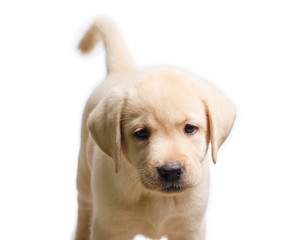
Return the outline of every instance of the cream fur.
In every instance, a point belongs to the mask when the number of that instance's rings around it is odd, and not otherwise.
[[[77,181],[78,193],[78,220],[75,240],[132,240],[136,234],[142,234],[152,238],[159,238],[166,235],[169,240],[205,240],[205,212],[207,204],[209,187],[209,166],[207,156],[208,145],[210,140],[212,147],[212,157],[215,164],[217,157],[217,151],[230,133],[235,117],[235,110],[232,104],[216,89],[206,82],[175,69],[169,68],[154,68],[142,71],[138,71],[132,61],[118,30],[112,22],[105,18],[99,18],[91,26],[80,43],[79,47],[82,52],[86,53],[91,51],[99,40],[103,41],[106,51],[107,77],[92,93],[86,105],[83,117],[81,146],[80,150]],[[170,193],[164,191],[156,169],[166,162],[179,162],[184,166],[185,172],[179,191]],[[134,137],[133,133],[136,128],[147,127],[151,133],[149,140],[142,141]],[[192,135],[185,134],[184,129],[185,125],[189,123],[198,126],[198,131]]]

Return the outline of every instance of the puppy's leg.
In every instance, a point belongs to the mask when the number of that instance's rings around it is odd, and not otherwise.
[[[77,178],[78,198],[78,216],[76,233],[75,240],[89,240],[92,214],[92,198],[91,193],[90,170],[83,151],[83,147],[81,147],[79,159]]]
[[[109,234],[108,230],[103,229],[100,225],[97,219],[93,219],[91,228],[92,230],[90,236],[90,240],[108,240],[109,238],[110,232]]]

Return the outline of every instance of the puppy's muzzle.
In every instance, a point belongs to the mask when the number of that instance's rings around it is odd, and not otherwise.
[[[172,163],[165,163],[160,167],[158,169],[158,173],[162,181],[167,184],[175,184],[179,182],[182,178],[184,174],[184,167],[178,162],[174,162]]]

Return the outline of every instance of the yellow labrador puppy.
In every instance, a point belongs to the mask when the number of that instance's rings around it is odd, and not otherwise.
[[[92,93],[87,103],[83,116],[81,145],[78,168],[77,186],[79,192],[78,199],[79,207],[76,240],[129,240],[139,233],[155,239],[165,236],[170,240],[205,240],[205,212],[208,199],[209,173],[207,154],[209,141],[211,145],[213,162],[216,162],[218,150],[230,133],[235,117],[235,107],[216,89],[208,83],[183,72],[172,68],[155,68],[139,71],[134,64],[115,25],[106,18],[99,18],[91,26],[81,41],[79,47],[83,53],[89,53],[100,40],[104,43],[106,54],[107,77]]]

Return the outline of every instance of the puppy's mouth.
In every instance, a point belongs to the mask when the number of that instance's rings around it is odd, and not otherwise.
[[[192,186],[188,186],[187,184],[181,183],[165,183],[158,180],[147,181],[143,181],[144,179],[141,182],[144,187],[149,190],[154,191],[160,192],[166,194],[171,194],[180,193]]]
[[[190,177],[187,172],[184,166],[177,162],[172,163],[166,163],[159,167],[148,169],[147,170],[143,169],[138,171],[140,178],[140,180],[145,189],[152,191],[160,192],[160,193],[168,195],[169,194],[178,194],[190,188],[194,187],[193,181],[190,181]]]
[[[193,188],[199,184],[200,180],[200,174],[197,174],[197,177],[188,174],[187,170],[180,163],[174,162],[176,163],[168,163],[164,164],[160,167],[153,169],[147,170],[143,169],[138,171],[140,177],[140,181],[146,190],[159,192],[166,195],[171,194],[178,194],[188,189]]]
[[[162,187],[161,190],[162,192],[167,193],[178,193],[183,191],[187,188],[183,186],[172,185],[170,186]]]

